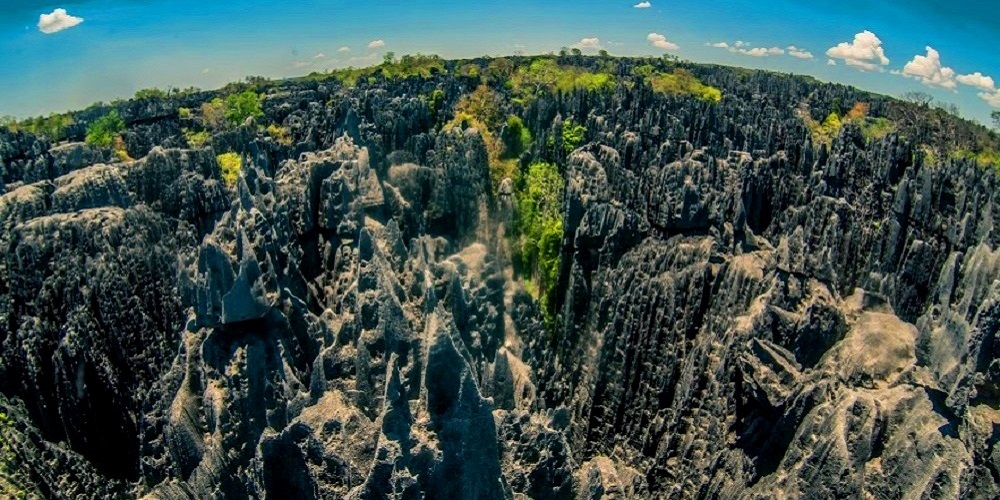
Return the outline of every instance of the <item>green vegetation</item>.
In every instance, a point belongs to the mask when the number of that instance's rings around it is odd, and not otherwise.
[[[809,129],[810,129],[814,142],[818,144],[830,144],[834,138],[838,135],[843,125],[839,116],[836,112],[832,112],[820,123],[808,116],[804,116],[803,119]]]
[[[915,156],[921,156],[923,159],[922,164],[927,165],[938,165],[939,162],[938,155],[935,149],[929,145],[921,143],[914,153]]]
[[[446,73],[445,61],[436,55],[405,55],[397,61],[391,52],[386,54],[381,65],[363,68],[353,68],[335,69],[325,73],[316,72],[306,76],[304,80],[317,81],[336,80],[346,87],[354,87],[364,81],[374,81],[378,77],[396,80],[414,77],[429,78],[437,74]]]
[[[178,110],[178,118],[181,119],[191,119],[193,116],[191,109],[184,107],[180,107]]]
[[[454,117],[444,127],[445,129],[458,128],[463,130],[472,127],[478,131],[485,144],[490,168],[491,177],[496,187],[505,176],[510,174],[510,165],[505,165],[502,160],[503,146],[495,131],[499,130],[503,123],[503,115],[500,109],[501,96],[484,85],[480,85],[475,91],[462,97],[456,105]]]
[[[226,185],[231,188],[235,187],[238,179],[239,173],[242,167],[242,157],[238,154],[233,152],[224,153],[217,156],[217,160],[221,170],[222,178]]]
[[[499,129],[504,122],[504,115],[501,110],[502,98],[499,94],[490,89],[485,85],[480,85],[471,93],[462,97],[455,107],[455,117],[451,122],[466,120],[478,122],[493,130]]]
[[[998,111],[992,111],[990,116],[993,123],[994,128],[1000,130],[1000,110],[996,110]]]
[[[516,65],[510,59],[502,57],[491,59],[486,68],[482,71],[482,75],[486,83],[499,86],[504,85],[514,74],[516,70]]]
[[[427,104],[431,111],[434,121],[436,122],[442,109],[444,106],[446,97],[445,93],[442,89],[438,88],[433,90],[431,94],[421,96],[422,100]]]
[[[524,124],[520,117],[516,116],[510,116],[507,120],[501,135],[501,139],[504,147],[503,154],[503,158],[519,158],[522,154],[528,150],[533,140],[530,130]]]
[[[883,138],[896,131],[896,127],[894,123],[883,117],[866,119],[861,126],[864,137],[869,140],[875,140]]]
[[[812,135],[814,142],[818,144],[830,144],[834,138],[838,135],[843,127],[848,124],[857,124],[861,129],[862,135],[869,141],[883,138],[889,134],[897,131],[897,127],[894,122],[884,117],[869,117],[870,104],[858,101],[842,118],[837,111],[842,106],[836,101],[833,109],[822,122],[818,122],[802,110],[800,115]]]
[[[133,99],[142,101],[145,100],[163,100],[167,98],[168,94],[167,92],[157,88],[151,88],[147,89],[141,89],[136,92]]]
[[[584,126],[575,124],[573,123],[572,119],[568,119],[563,122],[562,131],[562,146],[565,153],[569,154],[583,143],[587,130]]]
[[[593,92],[611,91],[614,87],[615,81],[613,75],[607,72],[593,72],[580,67],[560,65],[552,58],[537,58],[530,65],[519,67],[508,80],[508,85],[511,89],[517,102],[527,102],[543,93],[559,92],[566,93],[578,90]]]
[[[201,107],[201,121],[205,126],[213,128],[220,128],[225,124],[226,104],[221,98],[216,98],[211,101],[203,103]]]
[[[975,162],[979,165],[984,167],[988,166],[1000,171],[1000,151],[990,149],[976,152],[966,149],[960,149],[952,153],[952,158],[970,160]]]
[[[481,73],[480,66],[474,63],[466,63],[460,67],[458,72],[459,76],[471,78],[479,78]]]
[[[269,124],[265,130],[266,134],[281,145],[288,146],[292,145],[293,139],[288,128],[273,124]]]
[[[318,73],[313,73],[305,78],[312,80],[321,81],[329,79],[333,79],[339,82],[346,87],[355,87],[361,81],[366,79],[374,73],[377,68],[355,68],[351,68],[339,69],[333,70],[326,74]]]
[[[58,114],[52,114],[47,117],[36,117],[18,121],[11,118],[5,125],[10,132],[25,132],[37,136],[43,136],[54,142],[60,141],[66,139],[66,129],[75,123],[73,116],[68,113],[62,113]]]
[[[195,132],[188,129],[183,129],[183,132],[190,147],[195,148],[202,148],[211,140],[212,136],[208,131],[203,131]]]
[[[257,94],[255,90],[247,90],[242,92],[228,95],[225,100],[224,116],[229,123],[234,126],[242,125],[249,118],[259,118],[264,114],[260,106],[261,96]]]
[[[86,136],[86,144],[99,147],[110,147],[114,145],[119,134],[125,130],[125,124],[116,110],[112,111],[96,120],[87,127]]]
[[[517,206],[515,261],[521,274],[536,282],[538,287],[538,295],[546,321],[551,327],[554,322],[556,305],[554,301],[559,269],[563,231],[562,222],[562,202],[564,187],[564,181],[556,165],[543,162],[535,162],[530,165],[525,175],[515,183]]]
[[[245,123],[248,118],[256,119],[264,116],[261,106],[262,96],[252,89],[249,89],[227,95],[225,99],[216,98],[211,101],[203,103],[200,110],[200,120],[203,126],[214,129],[222,128],[228,125],[237,127]],[[181,107],[178,112],[178,116],[183,119],[191,117],[191,111]]]
[[[134,161],[134,159],[128,154],[123,137],[119,135],[114,138],[112,145],[116,158],[120,161]]]
[[[0,498],[20,499],[27,498],[27,492],[16,483],[16,479],[13,477],[17,470],[17,460],[11,436],[14,431],[13,421],[5,412],[0,412]]]
[[[164,100],[173,97],[185,96],[194,94],[201,91],[196,87],[190,87],[185,89],[181,89],[172,87],[168,87],[166,91],[158,88],[139,89],[134,95],[134,100],[146,101]]]
[[[705,102],[716,103],[720,102],[722,98],[721,90],[703,83],[689,71],[681,68],[676,68],[670,73],[659,72],[651,65],[645,65],[635,68],[634,73],[642,78],[644,82],[652,87],[653,91],[661,94],[688,95]]]
[[[380,69],[382,76],[391,79],[404,79],[414,77],[429,78],[437,74],[441,74],[446,72],[444,62],[438,55],[427,55],[417,54],[415,55],[404,55],[398,61],[390,59],[385,62]]]

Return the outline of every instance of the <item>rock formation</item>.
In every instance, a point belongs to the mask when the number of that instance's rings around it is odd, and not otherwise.
[[[655,93],[641,85],[546,95],[516,109],[536,139],[516,164],[546,158],[559,164],[564,181],[558,284],[550,317],[514,271],[507,237],[516,191],[510,178],[494,186],[487,134],[473,128],[443,128],[446,118],[421,97],[440,89],[450,107],[480,83],[454,73],[349,85],[310,81],[278,82],[265,89],[264,120],[287,127],[295,140],[283,145],[250,124],[215,133],[204,148],[188,148],[175,110],[210,99],[210,92],[155,104],[121,103],[129,161],[81,143],[53,144],[25,133],[0,133],[3,193],[0,199],[0,339],[0,492],[22,492],[46,498],[573,498],[994,498],[1000,495],[1000,249],[993,213],[1000,205],[1000,175],[967,159],[932,163],[911,136],[865,137],[857,127],[846,126],[830,144],[814,144],[796,109],[867,99],[874,113],[891,114],[892,101],[851,89],[766,73],[693,66],[690,70],[724,92],[720,104]],[[588,129],[588,141],[569,152],[548,145],[568,118]],[[214,153],[236,151],[244,163],[235,185],[227,186]]]

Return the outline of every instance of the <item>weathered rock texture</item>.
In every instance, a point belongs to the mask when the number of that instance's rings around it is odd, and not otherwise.
[[[539,98],[520,111],[536,140],[521,164],[543,157],[559,163],[567,180],[557,323],[547,329],[537,303],[511,274],[507,241],[497,235],[510,217],[510,181],[493,193],[485,142],[475,130],[439,130],[445,118],[420,97],[440,88],[452,104],[479,81],[451,76],[373,83],[350,89],[316,83],[288,83],[268,89],[265,120],[289,127],[295,142],[282,146],[247,125],[215,135],[206,150],[187,149],[175,112],[188,101],[120,105],[132,125],[124,137],[133,162],[75,143],[54,146],[25,134],[0,134],[4,192],[0,199],[0,427],[5,446],[0,488],[54,498],[142,497],[152,499],[251,498],[996,498],[1000,493],[1000,339],[1000,235],[992,215],[1000,206],[1000,177],[966,160],[927,165],[913,142],[896,135],[871,141],[849,126],[829,145],[814,146],[795,112],[805,101],[820,109],[834,101],[870,100],[875,113],[889,101],[849,89],[771,75],[714,68],[692,68],[727,96],[717,105],[620,86],[613,94],[577,93]],[[587,127],[590,143],[570,153],[546,147],[568,117]],[[237,150],[245,162],[236,187],[226,188],[214,152]]]

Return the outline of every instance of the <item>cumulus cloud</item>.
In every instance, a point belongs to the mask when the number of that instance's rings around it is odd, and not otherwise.
[[[886,56],[880,39],[870,31],[866,30],[856,34],[852,42],[843,42],[827,50],[826,54],[829,58],[842,60],[848,65],[863,71],[876,71],[889,64],[890,60]]]
[[[341,53],[346,53],[351,51],[350,47],[346,46],[343,46],[337,49],[337,51]]]
[[[368,44],[368,48],[371,49],[383,48],[386,45],[384,41],[380,39],[377,39],[372,41]]]
[[[653,5],[648,1],[643,1],[634,5],[634,8],[639,9],[646,9],[651,7]]]
[[[981,92],[977,95],[983,100],[990,106],[996,108],[1000,108],[1000,91],[995,91],[991,92]]]
[[[958,75],[956,78],[958,82],[968,86],[976,87],[983,90],[990,91],[995,90],[995,82],[991,77],[983,75],[979,72],[975,72],[975,73],[963,75]]]
[[[939,52],[927,45],[926,50],[926,56],[917,55],[903,67],[902,75],[912,77],[919,80],[926,85],[931,86],[949,89],[955,89],[957,84],[955,79],[956,75],[953,69],[942,65]]]
[[[596,50],[601,48],[600,40],[596,37],[589,38],[584,38],[579,41],[575,46],[581,49],[592,49]]]
[[[705,43],[708,46],[721,49],[725,49],[733,53],[754,57],[763,57],[776,56],[785,54],[785,50],[778,47],[761,47],[751,48],[749,43],[742,41],[737,41],[731,45],[726,42]]]
[[[649,41],[654,47],[669,51],[675,51],[679,49],[679,46],[673,42],[667,41],[665,36],[661,34],[655,33],[650,33],[647,37],[647,41]]]
[[[799,48],[793,45],[783,49],[777,46],[767,47],[759,47],[751,48],[751,44],[742,40],[738,40],[731,44],[724,42],[714,42],[706,43],[705,46],[727,50],[733,53],[754,57],[765,57],[786,55],[802,59],[811,59],[815,56],[807,50]]]
[[[40,32],[47,34],[51,34],[71,28],[78,25],[84,21],[84,18],[69,15],[65,9],[57,8],[49,14],[41,14],[37,26]]]
[[[833,59],[828,59],[827,61],[827,65],[830,66],[836,66],[837,64],[835,60]]]
[[[327,56],[323,53],[321,52],[316,54],[312,57],[315,59],[322,59],[326,57]]]
[[[772,47],[768,48],[760,47],[749,49],[738,48],[732,50],[733,52],[753,57],[765,57],[782,55],[786,52],[778,47]]]
[[[787,47],[788,54],[793,57],[801,59],[813,59],[813,55],[810,51],[796,47],[795,45]]]

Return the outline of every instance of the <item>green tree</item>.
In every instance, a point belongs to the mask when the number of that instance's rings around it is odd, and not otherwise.
[[[562,135],[562,144],[564,152],[568,154],[577,148],[583,141],[588,130],[584,126],[574,124],[571,118],[563,122]]]
[[[393,51],[389,51],[384,54],[383,59],[383,64],[387,66],[394,64],[395,58],[395,54]]]
[[[996,129],[1000,130],[1000,110],[996,110],[991,112],[991,118]]]
[[[156,88],[151,88],[147,89],[141,89],[136,92],[134,96],[134,99],[142,101],[151,100],[163,100],[168,97],[168,93],[160,89]]]
[[[501,58],[492,59],[484,71],[484,75],[488,82],[494,83],[500,85],[506,83],[514,73],[516,68],[514,63],[510,59],[501,57]]]
[[[217,156],[217,161],[220,167],[222,178],[226,185],[231,188],[235,187],[237,182],[239,173],[242,167],[242,157],[238,154],[233,152],[224,153]]]
[[[87,127],[86,136],[86,143],[93,146],[102,147],[109,147],[115,144],[116,139],[125,128],[125,124],[116,110],[112,111],[96,120]]]
[[[14,133],[18,131],[19,129],[17,120],[14,117],[7,115],[0,117],[0,128],[5,129],[10,132]]]
[[[504,147],[503,157],[508,158],[518,158],[529,148],[532,141],[532,136],[530,130],[524,124],[520,117],[516,116],[510,116],[507,120],[502,132],[501,137]]]
[[[260,101],[261,97],[253,90],[247,90],[240,93],[230,95],[226,97],[224,114],[227,121],[234,126],[238,126],[245,122],[248,118],[258,118],[264,115],[260,106]]]
[[[719,89],[704,84],[696,77],[688,71],[680,68],[674,69],[672,73],[661,73],[657,71],[650,65],[643,65],[635,69],[635,74],[641,77],[650,84],[655,93],[688,95],[703,101],[715,103],[721,101],[722,95]]]
[[[67,112],[63,114],[52,114],[47,117],[40,117],[30,118],[14,124],[13,128],[16,130],[21,130],[37,136],[41,135],[46,137],[52,141],[59,141],[66,138],[66,129],[75,123],[73,116]]]
[[[201,118],[204,125],[209,127],[216,128],[223,126],[226,118],[226,103],[220,98],[216,98],[211,101],[203,103],[201,107]]]
[[[562,201],[565,183],[555,164],[543,162],[536,162],[531,164],[518,186],[516,194],[517,206],[516,232],[519,236],[520,245],[516,248],[520,271],[537,281],[541,304],[548,324],[553,324],[555,307],[554,300],[558,279],[563,231],[562,220]]]

